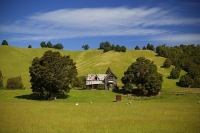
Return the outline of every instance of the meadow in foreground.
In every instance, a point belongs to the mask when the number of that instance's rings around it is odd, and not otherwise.
[[[196,133],[200,131],[200,104],[197,103],[200,101],[200,94],[170,94],[164,93],[159,96],[147,98],[129,97],[122,95],[122,102],[114,102],[115,100],[116,93],[109,91],[101,90],[73,90],[69,93],[68,98],[55,100],[56,101],[40,101],[36,100],[32,97],[30,88],[25,90],[13,90],[15,91],[3,90],[0,91],[0,117],[1,121],[0,126],[0,132],[7,133],[20,133],[24,132],[29,133],[42,132],[40,133],[71,132],[118,132],[122,133],[127,132],[138,132],[136,133],[145,132],[183,132],[187,133],[189,132]],[[131,102],[131,105],[126,105],[127,102]],[[74,105],[79,102],[78,106]],[[92,101],[92,105],[88,103]]]

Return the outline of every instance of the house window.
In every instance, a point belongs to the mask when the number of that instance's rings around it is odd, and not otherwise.
[[[95,77],[95,80],[97,80],[97,77]]]

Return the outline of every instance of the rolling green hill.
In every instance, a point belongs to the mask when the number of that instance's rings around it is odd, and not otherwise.
[[[63,55],[70,55],[72,59],[76,62],[76,64],[78,71],[79,76],[85,75],[91,73],[105,73],[105,72],[109,66],[111,69],[115,74],[118,78],[118,84],[120,87],[124,84],[121,83],[121,78],[128,67],[131,63],[135,61],[137,57],[144,57],[149,59],[154,62],[157,66],[158,67],[158,71],[163,74],[164,79],[163,86],[163,90],[170,89],[175,89],[180,88],[175,85],[175,83],[179,80],[174,80],[165,78],[168,76],[173,67],[172,65],[170,69],[161,68],[161,67],[165,59],[165,58],[157,56],[154,52],[147,50],[127,50],[127,52],[126,53],[110,51],[111,52],[104,53],[100,50],[75,51],[59,50],[47,48],[30,48],[32,49],[25,48],[21,48],[9,46],[0,46],[0,70],[1,70],[4,77],[4,85],[5,85],[8,78],[10,77],[21,76],[23,81],[23,83],[26,88],[30,88],[30,83],[29,68],[34,57],[41,57],[45,51],[50,50],[54,51],[58,51]],[[182,75],[186,72],[182,71],[181,73]]]

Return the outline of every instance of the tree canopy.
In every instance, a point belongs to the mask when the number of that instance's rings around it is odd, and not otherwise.
[[[173,65],[180,68],[181,69],[185,70],[187,73],[186,75],[181,77],[178,85],[185,87],[191,86],[192,87],[200,88],[198,84],[195,83],[195,82],[199,80],[200,76],[200,47],[199,43],[198,45],[191,44],[189,45],[185,45],[181,44],[180,46],[167,47],[165,44],[157,47],[156,48],[156,53],[160,56],[167,58],[169,58],[172,62]],[[194,82],[194,84],[191,85],[191,83],[192,82]],[[173,70],[173,72],[179,72]],[[186,82],[186,83],[183,82],[187,81]]]
[[[76,66],[72,59],[68,56],[63,56],[58,52],[46,51],[42,57],[40,58],[37,57],[33,59],[32,64],[29,68],[29,71],[31,79],[30,82],[31,82],[31,86],[32,92],[36,94],[42,99],[48,99],[52,98],[56,99],[59,93],[68,93],[70,90],[70,84],[71,84],[73,80],[77,75],[77,71]]]
[[[88,50],[89,49],[89,45],[87,44],[85,45],[84,45],[81,47],[85,50]]]
[[[8,42],[5,40],[3,40],[2,43],[2,45],[8,45]]]
[[[168,68],[172,65],[172,61],[168,58],[166,59],[165,60],[163,64],[163,67]]]
[[[147,59],[143,57],[140,57],[136,59],[136,62],[133,62],[124,73],[124,75],[121,80],[124,85],[123,88],[126,91],[134,93],[133,86],[134,85],[136,85],[139,92],[136,94],[142,95],[146,95],[148,96],[153,95],[157,95],[162,88],[163,76],[159,73],[157,71],[157,67],[154,63]]]
[[[101,42],[99,46],[100,51],[102,49],[104,53],[109,51],[113,50],[117,52],[126,52],[126,47],[125,46],[121,46],[117,44],[116,47],[113,43],[111,46],[110,42],[106,41],[107,42]]]

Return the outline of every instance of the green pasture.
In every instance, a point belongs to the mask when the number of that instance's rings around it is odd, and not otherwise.
[[[133,62],[139,57],[145,57],[149,59],[154,62],[157,66],[159,72],[163,74],[163,78],[164,80],[163,85],[163,89],[173,89],[180,88],[176,86],[176,82],[178,82],[178,79],[174,80],[167,78],[173,66],[167,69],[165,68],[160,68],[165,60],[165,58],[157,56],[155,52],[147,50],[129,50],[125,53],[112,51],[105,53],[101,50],[95,50],[97,49],[91,50],[83,51],[75,51],[59,50],[47,48],[21,48],[9,46],[0,46],[0,69],[4,77],[4,86],[9,77],[20,76],[22,77],[22,82],[26,88],[30,88],[30,83],[29,68],[31,65],[32,60],[36,57],[41,57],[45,51],[50,50],[55,51],[59,51],[63,55],[70,55],[72,59],[76,62],[78,73],[79,76],[83,76],[87,74],[96,73],[96,74],[101,73],[105,73],[105,72],[109,66],[118,78],[118,84],[120,88],[122,86],[121,79],[128,67]],[[182,75],[186,72],[182,71],[181,73]]]
[[[53,101],[43,101],[35,100],[35,96],[31,93],[30,84],[29,68],[33,59],[33,58],[42,56],[45,51],[50,50],[49,48],[21,48],[9,46],[0,46],[0,69],[4,77],[4,86],[9,77],[21,76],[23,84],[27,88],[24,90],[0,90],[0,133],[73,133],[154,133],[198,133],[200,130],[200,96],[199,89],[183,88],[178,87],[175,85],[178,80],[172,80],[167,78],[173,66],[167,69],[161,67],[165,59],[165,58],[157,56],[154,52],[147,50],[129,50],[125,53],[112,51],[104,53],[100,50],[76,51],[58,50],[50,49],[54,51],[58,51],[63,55],[70,55],[76,63],[79,76],[85,75],[91,73],[105,73],[105,72],[109,66],[118,78],[118,85],[122,87],[121,78],[129,65],[138,57],[142,56],[154,61],[158,68],[158,71],[163,74],[163,79],[164,79],[162,93],[155,97],[134,97],[121,94],[122,98],[122,102],[115,102],[116,95],[120,94],[111,91],[103,90],[78,90],[72,89],[66,97]],[[185,74],[185,72],[181,70],[181,75]],[[133,104],[126,105],[129,101]],[[74,105],[78,102],[78,106]]]
[[[105,90],[71,90],[67,99],[59,99],[55,101],[37,101],[30,95],[31,93],[30,89],[24,90],[15,90],[11,91],[7,90],[0,90],[0,132],[5,133],[64,133],[68,132],[73,133],[112,133],[131,133],[135,132],[140,133],[145,133],[149,132],[158,133],[198,133],[200,130],[200,104],[197,103],[200,101],[200,94],[170,94],[164,93],[156,97],[145,98],[122,96],[122,102],[114,102],[117,93]],[[131,102],[131,105],[126,105],[127,102]],[[92,105],[88,103],[92,101]],[[78,102],[78,106],[74,105]]]

